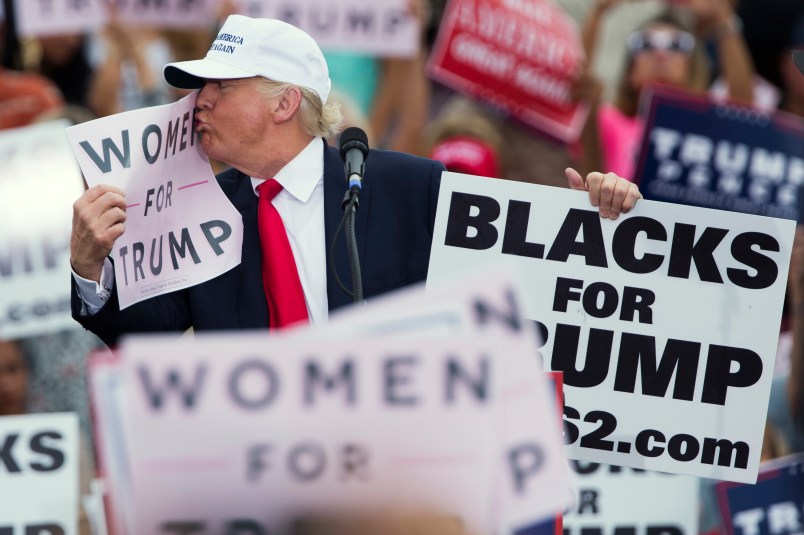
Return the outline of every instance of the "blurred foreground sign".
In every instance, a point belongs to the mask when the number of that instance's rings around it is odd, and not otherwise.
[[[577,27],[570,17],[552,0],[451,0],[439,29],[438,37],[428,63],[428,73],[433,79],[461,92],[485,102],[537,129],[564,142],[575,142],[586,118],[587,109],[571,100],[571,89],[574,79],[580,72],[584,55]]]
[[[602,219],[584,192],[445,172],[442,178],[427,284],[433,289],[470,267],[507,257],[527,274],[523,300],[525,317],[541,324],[545,342],[541,350],[546,368],[563,372],[567,455],[575,459],[744,482],[756,480],[795,223],[791,221],[640,200],[633,211],[615,221]]]
[[[83,192],[82,180],[65,135],[66,121],[54,121],[33,126],[0,132],[0,148],[3,164],[0,168],[0,338],[16,338],[46,333],[74,326],[70,310],[70,280],[69,245],[72,216],[72,204]]]
[[[524,328],[514,329],[488,322],[479,330],[471,312],[475,305],[507,312],[508,296],[493,293],[512,284],[487,273],[483,276],[497,284],[472,293],[473,279],[463,300],[453,295],[452,304],[428,302],[421,292],[385,298],[340,321],[352,327],[345,337],[341,328],[292,330],[286,334],[240,333],[178,338],[161,336],[131,338],[123,342],[120,358],[93,361],[92,386],[103,471],[112,490],[113,520],[117,533],[154,533],[167,528],[212,533],[241,529],[262,533],[288,533],[294,522],[323,516],[383,510],[430,511],[459,519],[470,531],[505,533],[552,515],[570,504],[571,496],[554,408],[534,354],[533,338]],[[413,317],[418,310],[449,318],[447,334],[434,332]],[[378,313],[362,333],[358,328],[360,312],[376,308]],[[392,309],[398,310],[398,327],[393,326]],[[516,311],[511,322],[524,326]]]
[[[571,461],[577,475],[578,501],[577,506],[564,515],[564,535],[604,535],[616,533],[630,533],[640,535],[697,535],[699,510],[699,479],[688,476],[681,476],[585,462]]]
[[[664,88],[648,92],[646,126],[635,178],[645,198],[676,203],[797,220],[798,214],[798,189],[804,182],[804,119],[784,112],[769,114],[751,108],[717,103],[702,97]]]
[[[77,533],[78,506],[78,419],[75,413],[53,413],[0,417],[0,505],[0,533],[18,534],[27,533],[61,535],[73,535]]]

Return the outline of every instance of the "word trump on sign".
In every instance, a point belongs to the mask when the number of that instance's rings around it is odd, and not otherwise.
[[[323,50],[341,50],[362,52],[373,56],[412,57],[419,51],[421,25],[418,18],[412,13],[408,0],[376,0],[372,2],[357,0],[340,0],[336,2],[325,0],[236,0],[240,13],[250,17],[278,19],[297,27],[312,36]]]
[[[635,210],[615,221],[602,219],[583,193],[447,173],[442,178],[428,286],[435,286],[464,267],[504,257],[516,263],[530,275],[525,291],[525,316],[539,324],[545,341],[541,350],[546,367],[564,374],[566,438],[571,458],[662,471],[751,482],[756,475],[792,241],[794,222],[640,201]]]
[[[804,182],[804,120],[783,112],[768,114],[750,108],[713,102],[697,96],[675,90],[654,88],[647,93],[647,122],[635,181],[639,182],[645,198],[768,216],[798,219],[798,190]]]
[[[804,526],[804,455],[797,454],[775,459],[762,464],[756,485],[743,485],[726,482],[716,483],[716,488],[721,515],[726,534],[733,535],[765,534],[770,535],[792,535],[800,532]]]

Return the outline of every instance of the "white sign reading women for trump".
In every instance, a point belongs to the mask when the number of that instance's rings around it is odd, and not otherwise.
[[[111,253],[115,268],[116,285],[121,309],[148,298],[196,285],[227,271],[240,263],[243,228],[241,216],[224,195],[213,174],[207,158],[197,143],[193,128],[195,92],[173,104],[127,112],[68,128],[67,133],[81,168],[89,185],[106,184],[125,190],[127,206],[126,231],[116,242]]]
[[[353,340],[310,331],[307,336],[279,337],[262,334],[208,335],[193,338],[160,336],[129,338],[121,348],[121,360],[107,363],[104,380],[93,366],[93,399],[100,410],[98,426],[104,471],[109,474],[116,532],[133,534],[195,531],[206,533],[289,533],[296,518],[383,510],[432,511],[459,519],[468,530],[486,534],[505,524],[529,525],[566,506],[570,497],[560,444],[541,375],[531,359],[510,357],[531,355],[527,338],[517,334],[444,336],[363,337],[358,345]],[[110,472],[109,460],[118,466]]]
[[[446,173],[442,179],[427,286],[436,285],[466,267],[504,256],[515,260],[529,276],[525,290],[525,317],[541,323],[546,340],[542,350],[546,368],[563,372],[565,400],[564,414],[569,457],[576,459],[744,482],[756,480],[794,228],[792,221],[646,201],[615,221],[601,219],[584,192]]]

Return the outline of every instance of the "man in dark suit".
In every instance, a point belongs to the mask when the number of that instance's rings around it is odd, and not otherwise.
[[[285,325],[276,319],[286,314],[273,297],[297,286],[302,317],[293,316],[292,321],[326,322],[328,311],[349,303],[352,299],[335,284],[327,263],[332,261],[343,279],[349,275],[345,246],[338,244],[330,260],[328,251],[342,214],[341,201],[347,186],[339,154],[322,140],[336,131],[341,114],[327,99],[331,83],[321,50],[306,33],[280,21],[232,15],[227,20],[204,59],[166,65],[164,78],[175,87],[197,89],[195,128],[201,147],[208,156],[233,167],[217,177],[223,191],[243,216],[244,230],[241,265],[224,274],[191,288],[150,299],[120,311],[114,289],[113,270],[107,256],[125,226],[125,193],[108,185],[90,188],[75,204],[70,256],[74,273],[73,316],[111,346],[126,332],[166,331],[261,328]],[[366,162],[366,174],[355,225],[366,298],[426,279],[442,164],[396,152],[371,150]],[[591,174],[585,179],[568,169],[571,187],[588,190],[593,203],[601,206],[601,215],[614,217],[632,207],[639,195],[636,187],[614,175]],[[266,230],[261,215],[275,208],[291,251],[292,276],[284,276],[275,289],[265,273],[273,269],[274,254],[264,255]],[[261,189],[275,182],[281,186],[273,200],[259,197]]]

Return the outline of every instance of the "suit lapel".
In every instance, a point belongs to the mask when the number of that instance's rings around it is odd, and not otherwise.
[[[237,301],[236,309],[239,317],[238,322],[242,328],[263,328],[268,326],[268,310],[264,299],[255,298],[254,296],[264,296],[261,274],[262,257],[257,218],[257,210],[258,198],[255,194],[250,179],[247,175],[240,173],[241,179],[237,190],[232,199],[232,203],[242,216],[244,227],[244,231],[240,275],[237,279],[236,297]]]
[[[349,268],[344,229],[336,237],[335,233],[343,215],[341,204],[346,190],[346,183],[344,165],[337,150],[324,143],[324,194],[325,230],[327,266],[327,283],[328,305],[329,311],[352,302],[352,298],[341,289],[337,283],[330,268],[330,251],[333,238],[337,239],[332,260],[339,276],[346,287],[351,290],[351,274]],[[364,184],[360,194],[356,223],[356,236],[361,263],[361,267],[365,265],[365,257],[367,226],[370,203],[370,192],[368,186]],[[363,272],[365,279],[365,268]]]

